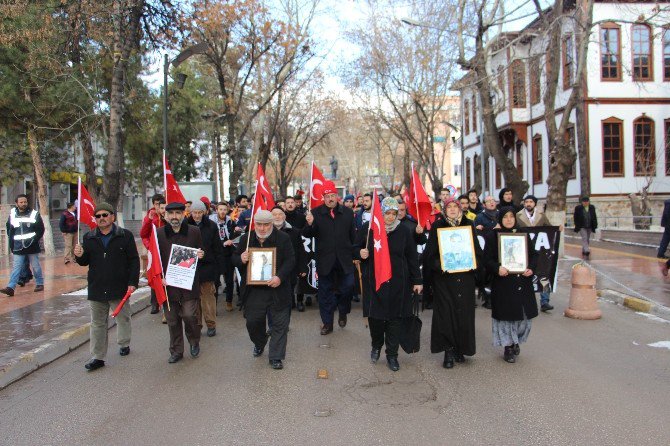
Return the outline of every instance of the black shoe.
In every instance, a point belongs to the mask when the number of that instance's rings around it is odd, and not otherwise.
[[[20,279],[17,283],[19,287],[23,287],[25,286],[25,282],[21,280]]]
[[[158,305],[152,305],[152,307],[150,313],[151,314],[157,314],[159,312],[159,308]]]
[[[216,328],[208,328],[206,333],[208,337],[212,337],[216,335]]]
[[[668,260],[669,258],[665,255],[660,255],[659,254],[658,259],[664,260]]]
[[[36,285],[34,289],[34,292],[39,292],[44,291],[44,286],[42,285]]]
[[[515,356],[519,356],[520,354],[520,348],[519,344],[514,344],[513,347],[513,352]]]
[[[283,364],[281,360],[270,360],[269,362],[272,368],[276,370],[280,370],[283,369]]]
[[[85,368],[89,371],[93,371],[105,366],[105,362],[102,360],[96,359],[92,359],[92,360],[85,364]]]
[[[260,347],[254,346],[253,353],[253,357],[258,357],[262,355],[264,351],[264,347]]]
[[[120,356],[126,356],[130,353],[130,349],[128,345],[127,347],[121,347],[119,351]]]
[[[294,302],[292,302],[291,307],[293,309],[297,308],[296,307],[296,303]]]
[[[354,295],[352,300],[353,302],[357,302],[357,303],[361,301],[360,297],[358,295]]]
[[[191,356],[194,358],[198,357],[200,350],[199,344],[194,344],[196,345],[191,345],[190,352]]]
[[[433,309],[433,305],[432,302],[427,302],[424,307],[424,308],[428,310],[432,310]]]
[[[168,363],[173,364],[173,363],[177,363],[179,361],[183,358],[183,354],[174,353],[176,354],[172,354],[168,360]]]
[[[443,363],[443,367],[445,368],[450,369],[454,367],[455,356],[453,351],[451,350],[447,350],[446,352],[445,350],[445,355]]]
[[[506,346],[504,349],[504,355],[503,357],[506,362],[511,363],[515,363],[514,347],[512,346]]]
[[[463,363],[465,362],[465,358],[463,354],[457,353],[455,355],[455,362],[458,363]]]
[[[305,306],[303,302],[297,302],[297,306],[296,307],[298,312],[304,312],[305,310]]]
[[[6,294],[7,295],[11,297],[12,296],[14,296],[14,289],[9,287],[4,287],[6,288],[0,289],[0,293]]]
[[[320,334],[323,335],[327,335],[333,332],[333,328],[332,324],[324,324],[321,329]]]
[[[482,307],[490,310],[492,308],[491,304],[490,299],[486,299],[482,305]]]
[[[340,314],[338,320],[338,325],[342,328],[346,327],[347,323],[347,314]]]
[[[380,357],[380,349],[377,349],[373,348],[370,353],[371,363],[376,364]]]
[[[555,308],[551,305],[547,303],[541,305],[541,311],[544,312],[549,311],[554,309]]]
[[[400,366],[398,362],[397,357],[393,356],[395,357],[387,357],[387,365],[390,370],[395,372],[399,370]]]
[[[311,296],[307,296],[305,300],[305,306],[312,306],[312,298]]]

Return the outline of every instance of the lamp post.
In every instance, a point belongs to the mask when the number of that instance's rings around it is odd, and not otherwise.
[[[182,51],[171,62],[167,54],[164,55],[164,64],[163,69],[164,73],[164,84],[163,91],[164,95],[163,108],[163,149],[167,154],[168,144],[168,77],[170,65],[172,65],[176,68],[182,63],[190,57],[196,54],[202,54],[206,52],[207,48],[207,43],[199,43]],[[178,89],[182,89],[186,81],[187,75],[183,73],[177,73],[175,76],[175,83]]]

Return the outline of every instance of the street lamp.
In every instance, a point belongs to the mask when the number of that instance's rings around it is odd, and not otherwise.
[[[163,118],[163,148],[164,152],[167,152],[168,144],[168,76],[170,65],[177,67],[190,57],[196,54],[204,54],[208,48],[206,43],[199,43],[182,51],[174,59],[170,61],[167,54],[164,55],[164,65],[163,69],[164,73],[164,87]],[[175,86],[179,89],[183,88],[188,75],[181,73],[177,73],[175,76]]]

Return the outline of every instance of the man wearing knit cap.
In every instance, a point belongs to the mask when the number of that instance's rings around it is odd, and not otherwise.
[[[166,315],[170,336],[170,354],[169,363],[175,363],[183,359],[184,345],[183,336],[185,332],[190,345],[190,353],[193,358],[197,357],[201,351],[199,345],[201,333],[201,328],[199,272],[196,270],[193,286],[190,290],[170,286],[166,286],[170,308]],[[164,274],[167,270],[169,260],[173,245],[179,245],[198,249],[198,259],[202,260],[205,255],[200,230],[196,227],[188,224],[184,219],[185,204],[173,201],[166,206],[166,219],[169,224],[157,229],[157,237]]]
[[[187,220],[189,224],[198,227],[200,230],[202,241],[202,245],[205,255],[202,259],[198,261],[197,270],[199,277],[199,285],[193,284],[200,287],[200,305],[201,313],[207,327],[207,337],[215,336],[216,332],[216,305],[215,282],[220,276],[224,264],[223,253],[223,247],[220,240],[217,224],[207,217],[207,211],[204,203],[200,201],[196,201],[191,208],[191,215]],[[202,320],[199,320],[199,325],[202,326]]]
[[[350,194],[345,196],[343,202],[344,206],[349,207],[347,208],[353,209],[354,207],[354,198],[356,198],[352,195]]]
[[[266,210],[258,210],[253,219],[255,229],[242,236],[232,260],[240,271],[242,278],[242,299],[247,330],[254,345],[253,356],[258,357],[262,355],[268,339],[266,331],[266,314],[270,316],[272,323],[269,347],[269,364],[274,369],[282,369],[285,357],[292,299],[291,278],[294,271],[295,257],[289,235],[274,228],[272,213]],[[275,253],[272,259],[274,263],[274,273],[264,284],[247,284],[247,268],[250,258],[250,251],[254,248],[275,248]]]
[[[327,335],[333,331],[334,312],[337,308],[339,314],[338,323],[341,328],[345,327],[347,322],[347,315],[351,309],[351,301],[354,284],[353,245],[355,236],[354,215],[352,210],[338,203],[337,191],[333,182],[325,181],[323,185],[323,192],[324,204],[317,207],[305,217],[307,224],[303,230],[303,236],[316,238],[316,266],[319,279],[318,290],[318,298],[321,317],[323,324],[320,334]]]
[[[94,211],[97,228],[85,234],[82,243],[74,247],[75,262],[83,266],[89,266],[88,278],[88,298],[91,307],[90,348],[92,359],[84,366],[89,372],[104,366],[108,343],[108,316],[111,308],[115,308],[128,291],[133,292],[138,285],[140,265],[138,253],[133,234],[129,231],[115,225],[115,214],[112,205],[103,202],[98,204]],[[123,357],[130,353],[131,321],[130,303],[126,303],[116,318],[117,328],[117,341],[120,348],[119,353]]]

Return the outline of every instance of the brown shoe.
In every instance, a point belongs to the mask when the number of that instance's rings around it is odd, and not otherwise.
[[[162,315],[162,324],[167,324],[167,322],[166,317],[164,312]]]
[[[12,296],[14,296],[14,289],[9,287],[5,287],[7,288],[0,289],[0,293],[6,294],[7,295],[11,297]]]
[[[234,308],[233,307],[232,302],[226,302],[226,311],[231,312],[232,312]]]
[[[333,325],[331,324],[324,324],[320,332],[321,335],[327,335],[333,332]]]
[[[44,286],[42,285],[38,285],[34,288],[34,292],[39,292],[44,291]]]

